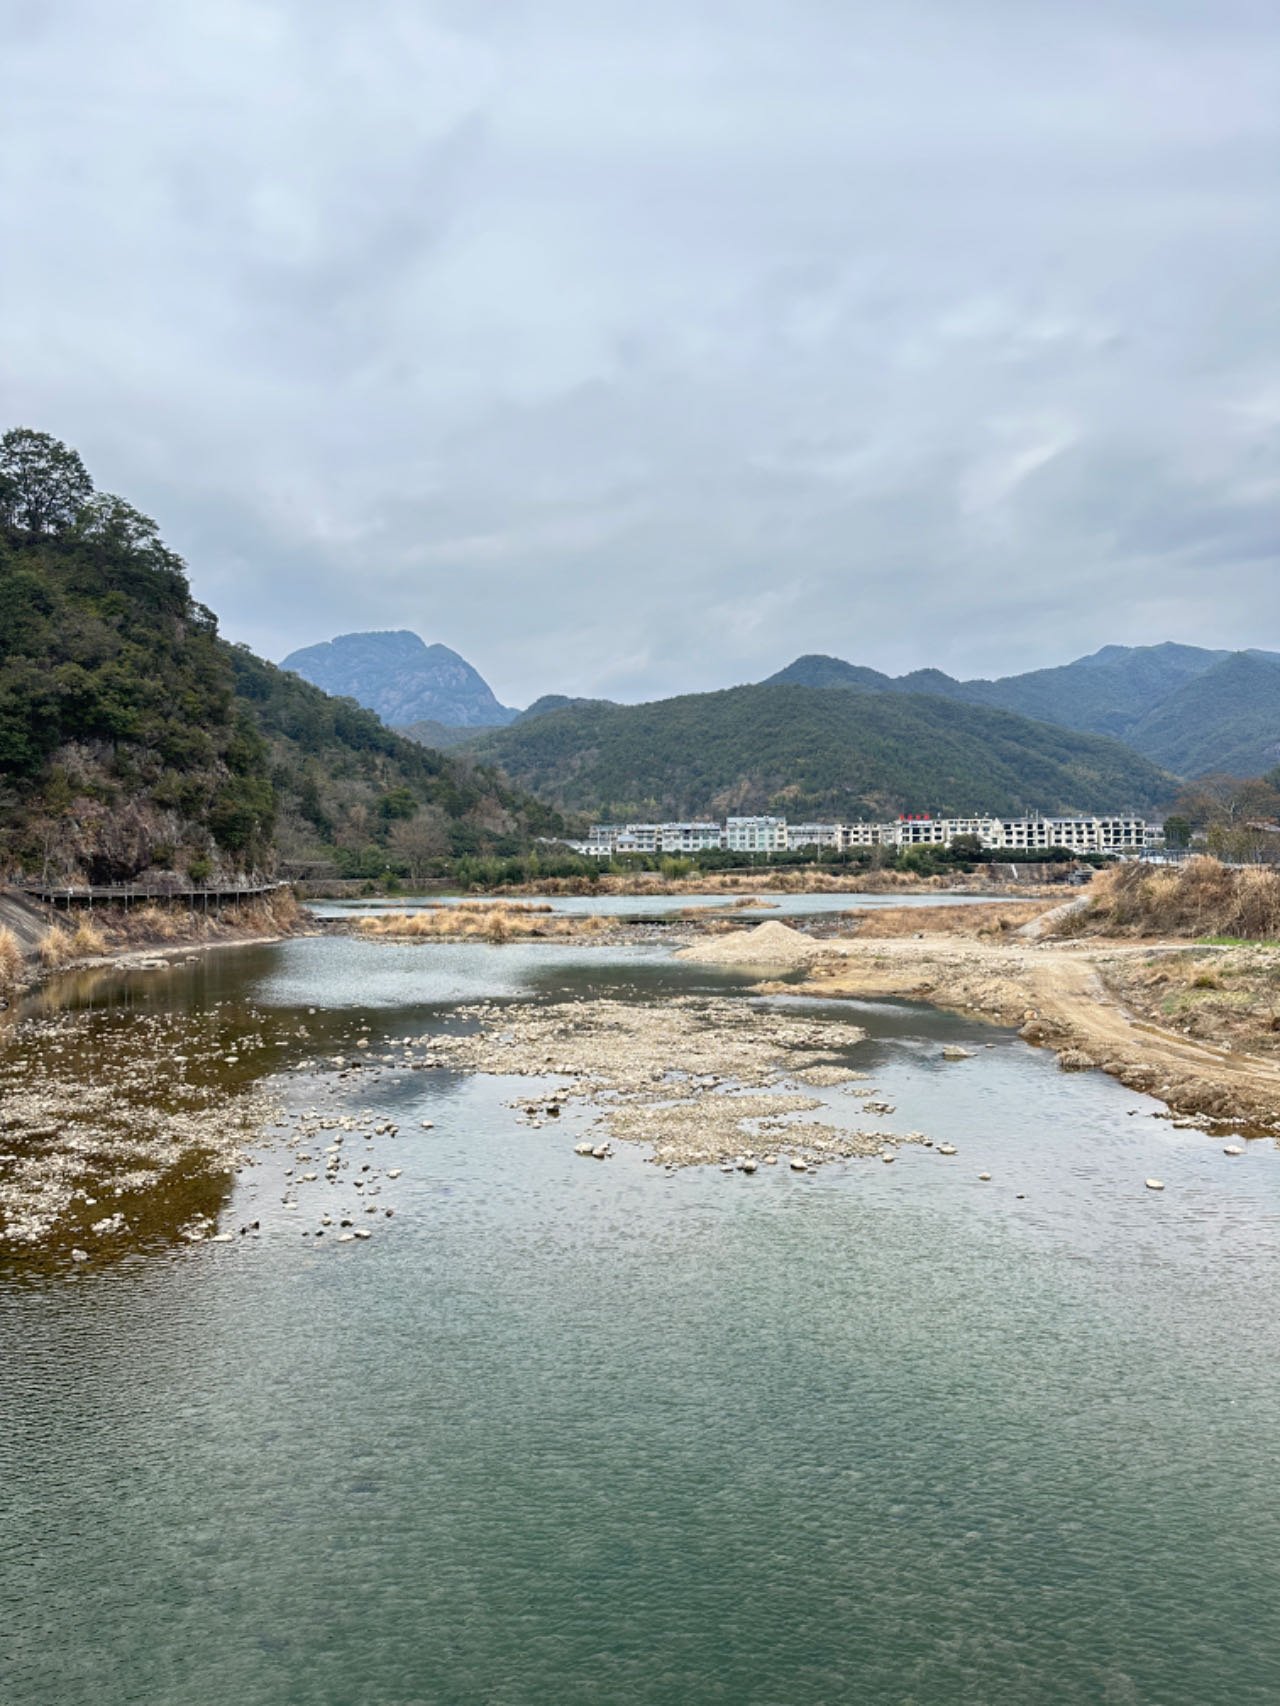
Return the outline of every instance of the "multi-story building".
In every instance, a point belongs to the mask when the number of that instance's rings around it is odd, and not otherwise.
[[[787,824],[786,829],[786,846],[791,850],[813,847],[840,848],[842,826],[836,823],[808,823],[804,824]]]
[[[839,847],[843,850],[892,844],[894,825],[882,823],[858,821],[839,825]]]
[[[731,817],[726,820],[724,846],[729,850],[751,853],[762,852],[771,853],[787,850],[787,824],[785,818],[768,816],[751,817]]]
[[[846,850],[870,847],[947,846],[960,836],[975,836],[986,849],[1018,854],[1060,847],[1072,852],[1132,853],[1159,842],[1162,832],[1136,815],[1123,813],[1100,816],[1031,816],[1016,818],[974,817],[936,818],[926,814],[907,814],[893,822],[807,823],[788,826],[785,817],[765,816],[729,818],[724,826],[703,820],[595,825],[585,841],[570,844],[579,852],[606,859],[616,853],[695,853],[722,848],[745,854],[774,853],[807,847]]]
[[[724,832],[719,824],[706,821],[696,821],[664,823],[660,827],[662,848],[664,852],[694,853],[721,848],[724,844]]]

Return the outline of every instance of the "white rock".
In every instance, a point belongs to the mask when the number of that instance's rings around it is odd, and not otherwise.
[[[1245,1151],[1241,1146],[1235,1145],[1229,1145],[1224,1147],[1223,1154],[1230,1156],[1241,1156]]]
[[[1162,1191],[1165,1187],[1163,1181],[1155,1178],[1147,1178],[1145,1181],[1146,1188],[1153,1191]]]
[[[948,1143],[944,1143],[937,1146],[937,1153],[950,1156],[958,1153],[956,1146]]]
[[[791,1170],[798,1172],[806,1172],[808,1169],[808,1164],[802,1159],[793,1156],[789,1163]]]
[[[880,1159],[886,1164],[894,1162],[896,1158],[894,1151],[886,1150],[882,1152]]]
[[[75,1263],[84,1262],[90,1259],[88,1252],[77,1247],[71,1250],[71,1258]]]
[[[991,1177],[990,1172],[979,1172],[978,1178],[982,1181],[990,1181]]]

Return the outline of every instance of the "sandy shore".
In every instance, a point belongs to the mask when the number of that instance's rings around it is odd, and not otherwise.
[[[926,1001],[1017,1027],[1027,1041],[1055,1049],[1065,1069],[1101,1068],[1133,1088],[1157,1096],[1178,1114],[1261,1131],[1280,1131],[1280,1057],[1241,1046],[1239,1036],[1224,1041],[1164,1022],[1160,1007],[1143,1009],[1132,999],[1132,981],[1155,966],[1188,963],[1185,974],[1167,970],[1156,975],[1175,982],[1194,982],[1190,972],[1208,956],[1230,951],[1176,941],[989,941],[928,932],[927,913],[920,914],[921,935],[880,940],[869,934],[823,944],[827,954],[813,964],[803,982],[775,986],[788,992],[840,997],[894,996]],[[1280,971],[1280,951],[1271,955],[1274,970]]]

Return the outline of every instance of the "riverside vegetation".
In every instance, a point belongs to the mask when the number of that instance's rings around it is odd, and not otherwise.
[[[215,615],[191,597],[184,564],[162,541],[155,523],[118,497],[97,491],[77,453],[45,434],[17,428],[0,437],[0,765],[7,784],[0,798],[0,864],[48,879],[110,883],[161,872],[196,883],[270,866],[276,857],[335,862],[355,875],[385,871],[392,857],[414,871],[433,858],[521,850],[534,834],[556,834],[562,820],[483,765],[464,765],[401,738],[352,701],[338,700],[218,636]]]

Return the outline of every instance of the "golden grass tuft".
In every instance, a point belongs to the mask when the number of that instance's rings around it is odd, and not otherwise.
[[[96,957],[106,953],[108,946],[107,938],[103,931],[89,918],[81,918],[71,937],[71,946],[75,957]]]
[[[0,926],[0,989],[11,988],[20,981],[24,971],[25,963],[23,952],[16,936],[7,926]]]
[[[51,927],[39,944],[38,953],[42,965],[49,969],[57,969],[76,957],[73,945],[73,933],[59,924]]]
[[[499,943],[514,939],[561,939],[595,935],[609,928],[612,921],[599,915],[553,916],[551,906],[540,906],[466,902],[453,906],[434,906],[412,913],[391,912],[364,918],[357,923],[361,935],[402,940],[472,940]]]
[[[981,939],[1003,939],[1051,908],[1057,902],[1035,901],[1013,905],[1003,902],[988,904],[877,908],[846,912],[841,916],[863,937],[903,938],[918,935],[944,934]]]
[[[1213,858],[1200,857],[1174,868],[1133,863],[1116,866],[1099,874],[1091,885],[1089,906],[1063,920],[1059,933],[1149,937],[1197,938],[1218,936],[1268,942],[1280,938],[1280,872],[1264,866],[1232,870]]]

